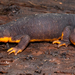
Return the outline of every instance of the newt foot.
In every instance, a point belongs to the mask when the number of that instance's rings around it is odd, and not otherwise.
[[[57,40],[52,42],[54,43],[53,44],[57,43],[58,45],[59,43],[58,47],[65,46],[67,47],[70,43],[69,42],[69,41]]]
[[[12,47],[14,48],[7,49],[9,50],[7,51],[9,54],[14,53],[16,55],[20,52],[22,52],[22,50],[16,47]]]

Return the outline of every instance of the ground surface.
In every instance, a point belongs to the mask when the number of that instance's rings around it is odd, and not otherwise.
[[[0,75],[75,75],[75,47],[72,45],[67,46],[69,47],[62,47],[58,48],[56,44],[52,45],[54,44],[47,42],[43,42],[39,43],[30,43],[26,49],[21,53],[20,52],[17,56],[13,56],[15,55],[13,54],[8,55],[7,50],[6,44],[4,43],[0,43]],[[22,17],[26,15],[41,13],[64,13],[75,14],[75,0],[0,0],[0,25],[3,24],[7,23],[11,21]],[[10,47],[15,46],[17,45],[15,44],[10,44],[9,43]]]

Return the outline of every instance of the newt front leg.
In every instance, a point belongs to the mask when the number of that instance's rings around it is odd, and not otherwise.
[[[19,37],[20,41],[17,46],[9,49],[8,50],[7,52],[9,52],[9,54],[14,53],[16,55],[20,52],[21,52],[25,49],[28,44],[30,40],[30,37],[28,35],[24,35],[24,36]],[[17,41],[17,38],[16,39]]]

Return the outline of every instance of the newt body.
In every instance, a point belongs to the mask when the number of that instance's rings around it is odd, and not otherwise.
[[[16,56],[17,54],[17,53],[21,52],[25,49],[29,42],[42,41],[52,41],[50,42],[55,41],[52,43],[56,43],[60,44],[57,46],[59,47],[63,45],[68,46],[70,43],[71,41],[74,45],[75,43],[75,39],[74,41],[75,35],[74,36],[75,28],[74,30],[75,24],[75,15],[73,14],[56,14],[53,13],[49,14],[37,14],[29,16],[24,17],[15,21],[10,22],[6,24],[0,26],[0,42],[14,42],[19,44],[15,47],[11,48],[8,50],[9,54],[13,52],[14,52]],[[60,39],[62,40],[59,40]]]

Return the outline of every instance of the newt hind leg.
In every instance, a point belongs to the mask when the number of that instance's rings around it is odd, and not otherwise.
[[[67,47],[70,43],[69,37],[71,32],[71,28],[72,27],[68,26],[66,27],[65,27],[63,31],[61,36],[61,40],[59,40],[53,41],[53,44],[57,43],[59,48],[61,46],[66,46]]]
[[[61,40],[60,40],[53,41],[53,44],[57,43],[58,45],[59,43],[58,47],[65,46],[66,47],[71,43],[68,41]]]

